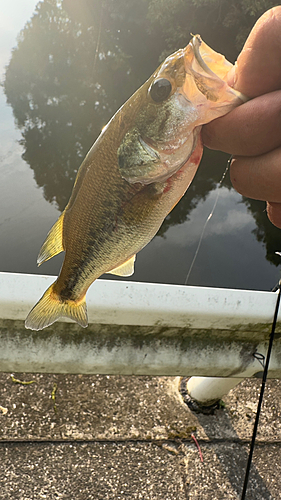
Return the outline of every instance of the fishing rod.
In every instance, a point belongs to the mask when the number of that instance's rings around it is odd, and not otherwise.
[[[262,381],[256,416],[253,431],[250,449],[248,459],[245,475],[244,483],[242,493],[241,500],[245,500],[248,483],[253,454],[256,438],[263,398],[268,371],[272,349],[274,339],[275,331],[278,315],[280,305],[281,291],[281,279],[278,284],[278,292],[274,315],[273,319],[272,326],[266,358],[266,362],[264,368]],[[276,253],[280,255],[277,251]]]
[[[274,292],[278,291],[272,326],[266,358],[266,362],[264,366],[262,381],[258,404],[252,436],[248,459],[247,464],[242,493],[241,500],[245,500],[248,485],[251,466],[257,432],[265,388],[270,360],[274,338],[277,320],[279,311],[281,295],[281,280],[279,280],[278,284],[273,290]],[[187,285],[190,275],[199,251],[207,225],[213,214],[217,205],[220,193],[219,189],[222,185],[230,166],[233,156],[231,155],[229,159],[225,170],[219,182],[217,195],[215,199],[213,207],[209,215],[206,220],[202,230],[196,250],[188,272],[185,281],[185,285]],[[281,252],[274,252],[277,254],[281,256]]]

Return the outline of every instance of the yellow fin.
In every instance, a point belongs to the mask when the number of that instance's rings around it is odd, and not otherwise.
[[[132,257],[116,268],[115,268],[110,271],[108,271],[108,274],[113,274],[115,275],[127,277],[133,275],[134,271],[134,264],[136,257],[136,255],[133,255]]]
[[[63,245],[62,239],[63,229],[63,225],[64,213],[62,213],[58,219],[49,232],[46,239],[41,248],[38,256],[37,261],[38,267],[44,262],[48,260],[54,256],[60,253],[64,250]]]
[[[88,326],[87,311],[85,296],[81,301],[77,302],[69,300],[63,302],[59,295],[54,292],[54,284],[52,284],[29,313],[25,322],[25,327],[32,330],[40,330],[52,324],[60,318],[65,317],[69,318],[77,322],[80,326],[84,327]]]

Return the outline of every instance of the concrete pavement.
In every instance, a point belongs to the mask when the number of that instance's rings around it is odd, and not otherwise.
[[[245,380],[224,398],[225,408],[218,410],[211,416],[197,415],[191,412],[183,402],[178,390],[180,378],[85,375],[12,374],[2,373],[0,379],[0,500],[62,499],[89,500],[145,499],[152,500],[203,500],[240,499],[261,380]],[[279,500],[281,496],[281,381],[270,380],[267,384],[248,490],[247,500]],[[196,437],[201,447],[203,458],[202,462],[191,433]],[[35,383],[21,385],[16,380]]]

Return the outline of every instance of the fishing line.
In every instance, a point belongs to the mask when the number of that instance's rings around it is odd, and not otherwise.
[[[218,184],[217,194],[215,200],[213,207],[208,217],[207,218],[203,227],[195,253],[185,280],[184,284],[187,285],[191,272],[197,257],[204,235],[207,225],[213,215],[214,212],[218,202],[220,192],[219,190],[221,187],[224,180],[229,169],[231,160],[232,160],[233,156],[231,156],[227,162],[227,165],[225,170]]]
[[[279,289],[277,298],[272,326],[267,353],[265,367],[264,367],[262,383],[260,393],[258,405],[256,415],[252,437],[247,466],[245,476],[241,500],[245,500],[249,477],[252,459],[256,437],[259,420],[265,387],[268,371],[270,359],[273,343],[278,314],[279,310],[281,294],[281,279],[278,285],[278,289]]]
[[[103,13],[104,1],[102,1],[101,4],[100,19],[98,31],[97,41],[96,45],[95,56],[92,70],[92,74],[94,74],[94,72],[96,65],[97,60],[99,52],[101,36],[102,22],[103,17]]]

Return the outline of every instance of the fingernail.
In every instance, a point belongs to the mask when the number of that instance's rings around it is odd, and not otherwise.
[[[230,87],[235,88],[235,87],[237,80],[238,77],[237,72],[237,64],[235,61],[235,64],[231,69],[227,75],[227,82]]]

